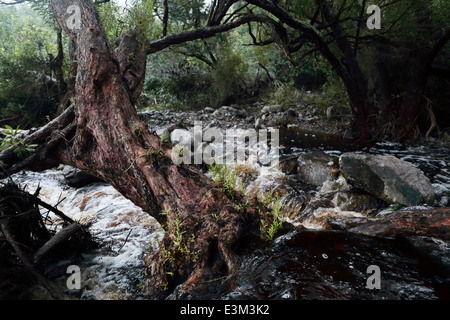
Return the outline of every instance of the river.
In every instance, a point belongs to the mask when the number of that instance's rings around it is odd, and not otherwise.
[[[201,286],[187,293],[177,289],[171,298],[241,299],[255,298],[260,299],[428,299],[449,298],[449,264],[436,263],[417,251],[411,242],[388,239],[375,239],[325,230],[290,231],[266,247],[244,252],[242,268],[237,274],[232,287],[222,288],[218,285]],[[42,200],[53,205],[59,203],[58,208],[73,219],[82,223],[90,223],[89,231],[100,246],[94,250],[84,253],[77,263],[81,270],[82,289],[77,291],[65,291],[75,299],[141,299],[144,279],[143,258],[148,251],[154,250],[164,234],[156,221],[105,183],[94,183],[77,189],[67,186],[64,176],[65,166],[41,172],[25,172],[16,174],[11,178],[32,193],[40,186]],[[450,151],[433,145],[409,146],[386,142],[364,151],[369,153],[394,155],[422,169],[431,181],[436,193],[435,207],[450,206]],[[298,155],[311,150],[321,150],[338,157],[346,148],[338,138],[290,128],[281,132],[281,156]],[[366,288],[367,268],[371,265],[378,265],[382,271],[382,290],[370,290]],[[257,172],[257,179],[264,180],[259,184],[266,186],[275,183],[281,177],[288,180],[294,178],[261,166]],[[64,288],[67,277],[66,268],[74,261],[62,261],[48,270],[54,282]],[[45,298],[39,290],[21,288],[24,292],[12,291],[10,297],[33,299]],[[437,244],[443,252],[450,253],[449,244],[443,242]]]

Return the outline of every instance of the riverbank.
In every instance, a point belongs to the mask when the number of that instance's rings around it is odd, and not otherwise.
[[[332,126],[342,120],[329,120],[329,125],[322,132],[324,117],[310,113],[270,106],[255,106],[249,109],[228,106],[213,110],[206,108],[200,112],[171,110],[146,112],[141,114],[151,130],[160,135],[168,137],[176,129],[189,131],[196,121],[202,121],[204,128],[239,129],[276,127],[280,129],[280,162],[273,166],[236,167],[237,183],[242,183],[249,194],[266,196],[269,192],[277,195],[287,223],[273,241],[258,241],[252,246],[240,249],[241,269],[225,281],[223,277],[189,287],[179,286],[169,298],[178,299],[444,299],[449,297],[450,273],[448,226],[448,210],[434,211],[450,206],[450,151],[435,144],[409,146],[386,142],[364,150],[345,150],[342,137],[348,127]],[[71,293],[75,299],[147,299],[142,290],[144,280],[144,257],[156,249],[162,231],[155,221],[107,184],[87,180],[75,187],[68,186],[70,168],[62,166],[41,173],[27,172],[16,174],[12,178],[32,192],[40,185],[42,195],[48,203],[54,205],[59,202],[58,208],[77,221],[90,224],[89,230],[100,245],[99,249],[85,253],[79,262],[82,272],[82,290]],[[376,195],[349,181],[340,173],[340,159],[348,151],[373,155],[392,156],[422,172],[431,185],[435,201],[427,206],[425,201],[413,206],[387,203]],[[367,269],[372,264],[381,268],[382,290],[366,289]],[[51,277],[61,286],[65,286],[67,266],[74,262],[66,261],[49,269]],[[39,294],[29,291],[22,298],[39,298]],[[435,211],[439,213],[432,217],[427,216]],[[300,122],[300,113],[306,120]],[[405,216],[415,219],[399,219]]]

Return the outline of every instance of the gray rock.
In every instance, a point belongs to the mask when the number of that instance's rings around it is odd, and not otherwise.
[[[302,180],[314,186],[322,186],[326,181],[334,179],[336,177],[338,170],[337,168],[338,164],[338,158],[333,156],[329,155],[322,151],[313,151],[302,155],[298,159],[298,167],[297,172]]]
[[[223,106],[218,109],[225,113],[227,113],[233,115],[241,116],[245,114],[243,111],[231,106]]]
[[[425,176],[423,172],[412,165],[393,156],[372,155],[368,154],[345,153],[341,155],[339,162],[342,173],[348,181],[381,199],[391,204],[399,204],[407,206],[413,206],[424,202],[430,205],[434,204],[434,191],[429,179]]]
[[[214,109],[210,107],[205,107],[203,111],[206,113],[210,113],[214,112]]]
[[[103,182],[103,180],[101,179],[86,173],[76,168],[70,167],[66,167],[63,172],[67,185],[74,188],[80,188],[92,183],[99,182]]]
[[[168,128],[159,128],[161,129],[157,129],[155,133],[162,139],[163,139],[170,136],[169,130],[166,129]]]
[[[288,175],[293,174],[297,171],[298,164],[297,157],[295,156],[291,156],[280,160],[279,165],[279,167],[280,171]]]
[[[225,112],[225,111],[218,109],[219,110],[215,110],[213,113],[214,116],[220,116],[224,114]]]
[[[185,145],[188,146],[193,144],[193,140],[194,138],[193,133],[188,130],[182,129],[175,129],[170,135],[171,142],[175,144]]]
[[[267,105],[269,106],[264,106],[262,110],[261,111],[262,114],[264,114],[272,112],[281,112],[282,110],[282,106],[280,105]]]
[[[387,237],[395,237],[422,236],[427,236],[448,241],[450,240],[450,228],[448,222],[450,215],[450,208],[439,208],[430,210],[408,210],[396,211],[395,213],[367,220],[367,223],[349,229],[349,232],[353,232],[370,236]]]
[[[175,124],[168,124],[170,125],[166,125],[160,128],[155,131],[156,135],[157,135],[162,139],[169,139],[170,135],[170,131],[171,132],[176,129],[177,125]]]
[[[263,122],[261,118],[257,118],[259,119],[256,119],[255,124],[255,129],[257,130],[261,128],[262,122]]]

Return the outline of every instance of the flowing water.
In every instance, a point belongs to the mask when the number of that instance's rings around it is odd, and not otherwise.
[[[175,292],[174,297],[184,298],[265,299],[426,299],[449,298],[450,262],[445,258],[450,252],[449,244],[433,239],[418,239],[423,242],[431,241],[430,248],[438,249],[440,260],[432,259],[420,250],[415,243],[388,239],[375,239],[351,235],[340,232],[307,230],[303,231],[292,231],[278,238],[269,246],[257,247],[242,253],[242,267],[234,279],[232,285],[225,288],[212,285],[201,287],[189,293]],[[147,252],[155,249],[163,234],[157,222],[107,184],[96,183],[77,189],[66,186],[63,165],[58,168],[39,173],[27,172],[14,175],[12,179],[32,193],[40,186],[42,200],[53,205],[77,221],[90,224],[89,230],[100,247],[83,254],[78,262],[81,272],[82,290],[70,293],[74,298],[87,299],[140,299],[144,279],[143,268],[143,258]],[[419,167],[430,178],[436,193],[436,206],[450,206],[450,153],[448,149],[429,146],[408,147],[392,143],[382,143],[365,152],[394,155]],[[281,156],[297,155],[310,150],[322,150],[337,157],[348,148],[336,136],[323,136],[310,132],[289,129],[281,134]],[[279,171],[262,166],[257,168],[257,178],[248,187],[266,188],[276,185],[281,180],[288,181],[293,177],[287,177]],[[382,290],[370,290],[366,288],[367,268],[371,265],[378,265],[382,271]],[[55,268],[55,282],[64,287],[68,275],[64,272],[73,261],[62,261]],[[26,298],[39,298],[39,293],[30,290]],[[304,192],[315,192],[310,189]]]
[[[66,291],[75,298],[88,299],[127,299],[139,297],[144,279],[143,269],[144,265],[143,258],[145,253],[157,246],[157,242],[163,235],[158,223],[141,209],[125,198],[112,187],[104,183],[96,183],[77,189],[68,187],[65,182],[63,166],[56,169],[48,170],[40,173],[30,172],[16,174],[11,178],[21,186],[25,186],[28,192],[33,193],[40,185],[40,199],[52,205],[60,203],[57,208],[73,219],[83,224],[90,224],[89,230],[95,241],[99,243],[99,248],[83,254],[82,260],[76,262],[81,270],[82,291]],[[67,268],[74,261],[63,261],[51,271],[61,287],[66,285],[65,281],[69,276],[66,272]],[[32,289],[29,298],[42,298],[34,295]]]

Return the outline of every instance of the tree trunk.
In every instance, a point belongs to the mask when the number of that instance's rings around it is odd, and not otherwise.
[[[374,105],[369,103],[369,98],[367,85],[367,81],[364,77],[359,64],[356,58],[355,51],[348,39],[340,24],[337,22],[337,18],[331,11],[325,1],[321,6],[324,19],[329,25],[336,43],[343,56],[342,61],[343,66],[339,65],[333,66],[345,85],[350,101],[350,105],[354,118],[352,129],[354,137],[354,141],[359,144],[364,145],[370,142],[373,136],[373,132],[368,128],[370,127],[368,113],[373,111]]]
[[[138,54],[127,60],[126,50],[133,42],[133,37],[123,38],[116,53],[109,45],[99,21],[96,9],[92,2],[87,0],[52,0],[51,4],[56,18],[63,29],[76,44],[77,74],[75,89],[75,114],[76,130],[73,137],[66,137],[66,143],[61,146],[56,155],[61,162],[74,166],[109,183],[120,192],[155,218],[167,230],[160,250],[146,259],[148,280],[146,287],[149,293],[156,294],[163,289],[170,289],[188,279],[188,283],[195,282],[209,270],[231,271],[236,262],[232,252],[243,236],[252,229],[257,230],[260,218],[255,209],[237,210],[232,202],[195,168],[173,164],[169,150],[165,150],[158,138],[147,131],[145,123],[141,122],[133,105],[140,90],[145,68],[145,55]],[[81,29],[69,29],[66,23],[66,9],[73,4],[81,9]],[[131,53],[141,51],[131,46]],[[130,69],[130,61],[135,61]],[[137,61],[140,56],[144,61]]]

